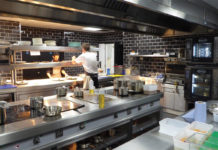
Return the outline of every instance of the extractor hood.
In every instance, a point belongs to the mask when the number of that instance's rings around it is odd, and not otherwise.
[[[48,21],[60,23],[78,25],[100,27],[107,29],[119,30],[149,34],[164,35],[168,36],[173,35],[184,35],[192,33],[193,34],[201,34],[213,32],[218,29],[218,11],[210,5],[201,0],[118,0],[47,0],[2,0],[0,7],[0,15],[26,18],[31,19]]]

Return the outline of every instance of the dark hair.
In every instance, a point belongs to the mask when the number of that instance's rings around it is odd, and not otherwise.
[[[59,56],[61,55],[57,52],[53,52],[53,54],[52,56],[60,55]]]
[[[82,45],[82,49],[84,49],[86,51],[90,51],[90,44],[86,43],[83,43]]]

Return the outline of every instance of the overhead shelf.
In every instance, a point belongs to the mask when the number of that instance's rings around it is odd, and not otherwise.
[[[170,57],[167,55],[128,55],[126,56],[137,57],[154,57],[161,58]]]
[[[71,64],[71,61],[64,61],[62,62],[42,62],[32,63],[16,64],[4,65],[0,65],[0,67],[4,70],[21,69],[29,69],[44,68],[51,68],[60,66],[61,67],[77,67],[82,65],[77,65]]]
[[[53,52],[51,51],[58,52],[80,52],[82,51],[78,48],[72,47],[56,46],[32,46],[16,45],[12,45],[10,48],[10,50],[17,51],[44,51]]]

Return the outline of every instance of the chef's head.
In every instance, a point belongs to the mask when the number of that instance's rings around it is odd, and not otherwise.
[[[88,51],[90,51],[90,44],[86,43],[83,43],[82,46],[82,53],[84,53]]]
[[[53,57],[53,62],[58,62],[59,61],[59,57],[60,57],[59,53],[53,53],[52,59]]]

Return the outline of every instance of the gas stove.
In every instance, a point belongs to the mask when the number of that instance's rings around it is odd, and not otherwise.
[[[30,106],[26,104],[21,104],[17,105],[11,106],[10,107],[6,109],[7,119],[5,124],[7,124],[19,121],[30,119],[38,117],[40,117],[44,116],[44,112],[41,110],[37,110],[30,108]],[[67,100],[60,100],[55,99],[51,100],[46,100],[45,99],[44,104],[48,105],[52,105],[57,104],[61,106],[62,106],[62,112],[63,112],[71,110],[76,110],[85,106],[85,105],[80,104]]]

